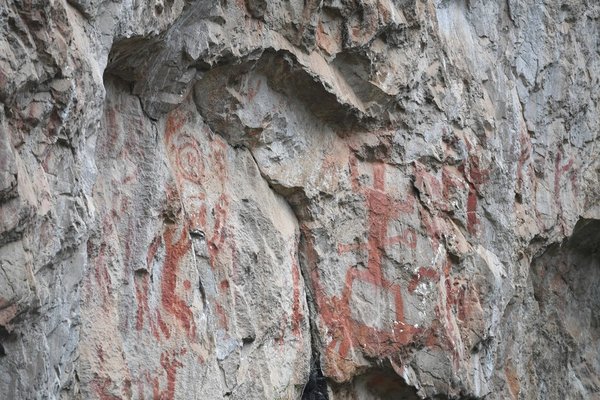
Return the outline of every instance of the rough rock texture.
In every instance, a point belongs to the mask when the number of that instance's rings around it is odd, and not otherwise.
[[[0,0],[0,397],[8,399],[484,399],[600,399],[600,158],[599,154],[600,4],[593,0],[325,0],[321,1],[207,0]]]

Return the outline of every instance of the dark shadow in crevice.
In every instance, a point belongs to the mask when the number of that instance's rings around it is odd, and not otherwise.
[[[336,398],[370,399],[387,400],[418,400],[420,399],[415,388],[407,384],[402,377],[396,374],[394,370],[390,366],[386,368],[382,366],[381,368],[370,369],[363,374],[354,378],[351,382],[342,384],[333,384],[332,388]]]
[[[311,363],[311,368],[309,378],[304,388],[301,400],[329,400],[327,380],[324,376],[322,372],[319,359],[320,357],[318,350],[313,347],[313,353]]]
[[[571,236],[559,244],[550,247],[532,262],[530,277],[532,282],[534,297],[539,310],[532,333],[536,338],[529,361],[535,372],[529,377],[531,386],[538,388],[543,398],[589,398],[594,393],[600,392],[600,359],[597,355],[600,347],[600,330],[598,319],[600,304],[600,220],[586,219],[581,218],[577,223]]]

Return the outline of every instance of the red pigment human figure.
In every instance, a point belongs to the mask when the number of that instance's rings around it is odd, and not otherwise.
[[[469,155],[467,162],[459,167],[459,170],[464,174],[465,178],[469,185],[469,191],[467,199],[467,231],[471,234],[476,235],[478,231],[479,221],[477,216],[478,194],[481,185],[482,185],[489,179],[490,171],[491,170],[482,168],[480,156],[476,155],[470,143],[465,141]]]
[[[346,272],[344,288],[340,296],[328,297],[321,284],[318,270],[316,266],[316,254],[312,238],[304,226],[303,229],[306,242],[307,258],[320,314],[327,326],[328,332],[332,339],[327,348],[328,357],[336,359],[341,363],[336,366],[343,370],[350,349],[359,346],[364,353],[371,356],[391,355],[397,353],[399,347],[410,342],[421,329],[405,323],[402,287],[388,280],[384,275],[381,265],[386,246],[403,245],[412,248],[416,248],[416,233],[410,228],[400,235],[389,237],[387,224],[401,213],[410,213],[414,207],[414,198],[410,194],[405,201],[399,201],[385,192],[385,164],[379,163],[373,165],[373,187],[362,187],[358,180],[358,168],[356,159],[351,157],[350,164],[353,191],[364,195],[368,211],[367,243],[358,244],[340,244],[337,249],[340,254],[351,251],[365,249],[369,255],[366,269],[351,268]],[[378,292],[382,291],[392,298],[395,309],[394,321],[390,321],[393,326],[381,328],[370,326],[353,318],[351,309],[352,295],[355,285],[361,283],[372,285]]]

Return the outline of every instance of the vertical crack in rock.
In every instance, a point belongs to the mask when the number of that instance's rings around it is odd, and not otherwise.
[[[302,400],[330,400],[327,380],[324,376],[321,367],[321,341],[317,333],[317,317],[316,303],[313,298],[312,291],[312,285],[310,285],[307,276],[309,268],[305,261],[306,257],[301,251],[305,239],[303,231],[301,230],[297,248],[300,271],[306,295],[306,301],[309,312],[309,327],[311,338],[311,354],[309,374],[308,379],[302,391]],[[295,212],[298,223],[303,223],[298,218],[298,214]]]
[[[311,363],[310,374],[302,392],[301,400],[329,400],[329,395],[327,381],[322,372],[320,365],[320,352],[314,345]]]
[[[308,319],[310,336],[311,354],[309,373],[307,380],[302,389],[301,396],[301,400],[330,400],[329,392],[327,380],[321,369],[321,343],[316,326],[317,316],[316,303],[313,298],[312,292],[312,288],[307,277],[309,267],[306,262],[306,256],[301,250],[305,244],[304,230],[302,228],[303,220],[300,216],[307,213],[299,213],[297,209],[306,205],[306,199],[302,202],[303,194],[292,189],[288,189],[274,182],[261,168],[251,150],[247,150],[251,156],[262,177],[269,186],[273,192],[285,199],[290,209],[293,212],[300,230],[300,236],[297,242],[296,252],[298,256],[300,274],[305,292],[305,300],[309,313]]]

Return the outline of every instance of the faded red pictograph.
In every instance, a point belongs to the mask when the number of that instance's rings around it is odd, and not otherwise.
[[[385,277],[382,267],[382,262],[387,248],[394,246],[416,247],[416,233],[410,227],[399,235],[389,236],[388,231],[390,222],[402,213],[411,213],[414,209],[414,196],[407,193],[405,200],[401,201],[386,193],[385,180],[385,163],[372,163],[372,186],[364,186],[359,181],[358,161],[353,157],[349,160],[353,191],[364,196],[368,212],[367,243],[338,244],[338,254],[354,251],[367,251],[367,265],[365,269],[355,265],[348,269],[345,277],[344,288],[339,296],[328,297],[325,292],[317,265],[317,257],[312,238],[306,226],[302,227],[305,239],[306,255],[318,308],[331,340],[326,350],[327,357],[337,361],[332,363],[339,371],[328,371],[335,376],[344,376],[344,360],[348,361],[348,353],[354,348],[359,348],[366,355],[375,356],[392,355],[397,353],[399,347],[408,344],[422,329],[406,323],[404,315],[403,288]],[[356,317],[358,304],[353,299],[353,295],[364,296],[374,295],[384,297],[387,301],[386,307],[392,307],[391,316],[393,320],[386,320],[387,314],[384,318],[367,323]],[[377,311],[368,309],[363,315]]]
[[[301,337],[301,325],[303,317],[301,308],[300,289],[300,269],[295,255],[293,252],[292,257],[292,280],[293,294],[292,317],[292,330],[293,334],[297,337]]]
[[[480,188],[489,178],[490,170],[482,167],[482,159],[476,154],[477,152],[467,140],[466,142],[467,148],[470,153],[466,163],[460,166],[459,170],[464,174],[465,178],[469,185],[469,191],[467,201],[467,231],[471,234],[477,234],[478,231],[479,221],[477,214],[478,203],[478,199]]]
[[[166,122],[165,133],[165,138],[169,154],[174,157],[175,168],[178,178],[192,182],[202,186],[204,179],[204,162],[205,158],[197,141],[188,133],[183,128],[186,122],[185,114],[182,111],[176,110],[169,114]]]
[[[466,188],[466,230],[472,235],[477,235],[480,223],[478,216],[478,205],[481,188],[489,179],[491,171],[483,167],[484,163],[481,158],[475,151],[473,145],[465,141],[468,150],[470,154],[464,162],[456,167],[447,165],[443,166],[441,170],[441,180],[429,172],[423,164],[415,161],[415,187],[433,203],[427,206],[438,211],[448,213],[453,211],[449,201],[452,196]],[[423,222],[427,229],[430,236],[433,240],[439,241],[435,215],[422,215]]]
[[[187,226],[182,227],[172,226],[167,227],[163,235],[166,255],[163,267],[163,274],[161,282],[161,299],[164,310],[177,319],[181,324],[190,339],[193,339],[196,335],[196,327],[192,311],[185,300],[180,297],[178,287],[178,274],[181,261],[188,253],[191,247]]]
[[[561,184],[562,177],[567,176],[569,180],[568,181],[574,194],[577,195],[578,191],[578,171],[575,165],[575,160],[571,157],[565,162],[563,162],[564,154],[564,150],[561,146],[557,152],[555,161],[554,188],[554,196],[559,212],[559,217],[563,231],[565,231],[567,225],[565,221],[562,192],[565,187],[565,183]]]
[[[292,305],[291,316],[284,315],[280,322],[278,334],[276,338],[276,342],[283,346],[286,333],[290,327],[291,329],[291,333],[297,338],[302,337],[302,325],[304,318],[302,311],[301,288],[301,273],[295,249],[290,252],[291,261],[292,291]]]
[[[100,400],[119,400],[122,398],[111,393],[110,394],[110,389],[113,384],[113,382],[107,377],[103,378],[97,378],[92,384],[95,390],[96,394]]]
[[[479,159],[467,160],[467,166],[454,167],[446,165],[442,167],[440,180],[422,165],[415,163],[415,186],[431,204],[420,207],[421,222],[425,229],[434,251],[441,245],[445,237],[452,236],[450,218],[456,211],[452,205],[452,199],[467,199],[467,232],[475,233],[478,222],[474,217],[477,205],[477,188],[487,180],[488,170],[481,171]],[[414,292],[421,282],[437,283],[440,296],[438,298],[439,303],[436,307],[436,318],[426,332],[424,341],[427,346],[440,345],[452,354],[456,363],[460,357],[461,351],[458,345],[463,339],[473,335],[479,329],[477,325],[482,317],[480,313],[481,308],[477,292],[467,279],[463,279],[452,276],[452,262],[450,256],[446,254],[442,270],[426,267],[421,267],[408,285],[409,292]]]
[[[206,242],[209,266],[220,276],[219,268],[223,262],[221,258],[228,247],[226,241],[228,234],[227,218],[229,207],[229,197],[225,192],[226,176],[226,144],[220,140],[211,138],[204,144],[199,143],[190,132],[191,127],[187,127],[189,117],[184,110],[176,109],[168,115],[165,128],[165,142],[175,177],[175,184],[167,188],[167,203],[172,210],[180,210],[165,227],[162,237],[155,240],[150,247],[148,255],[149,261],[154,258],[159,246],[164,246],[165,256],[163,264],[160,288],[162,310],[177,320],[190,339],[196,336],[196,325],[188,297],[192,295],[192,284],[189,278],[182,272],[184,260],[195,260],[190,231],[202,231]],[[142,279],[137,290],[138,296],[138,326],[143,325],[144,317],[147,313],[147,285]],[[212,299],[211,303],[220,326],[227,329],[227,315],[218,299]],[[223,191],[211,206],[211,200],[206,192],[209,188]],[[158,321],[158,326],[167,338],[170,334],[168,328],[162,329],[164,322]],[[209,176],[205,172],[205,165],[214,166],[215,172]],[[149,318],[151,329],[154,335],[159,331]],[[228,287],[220,287],[220,292],[228,292]],[[205,129],[200,126],[195,129]]]
[[[475,345],[485,337],[484,314],[478,289],[469,277],[458,277],[451,274],[452,263],[448,258],[443,269],[444,278],[443,283],[444,290],[442,291],[444,295],[436,309],[436,314],[442,323],[436,330],[432,329],[431,342],[435,341],[440,346],[447,349],[453,356],[456,368],[460,359],[469,356]]]
[[[160,366],[155,370],[147,370],[137,379],[128,385],[137,388],[137,398],[142,400],[146,399],[146,393],[151,392],[149,399],[172,400],[176,399],[176,381],[178,369],[184,366],[183,362],[179,360],[188,353],[187,349],[183,348],[177,350],[168,350],[160,353]],[[126,398],[133,398],[131,387]]]
[[[575,161],[573,158],[569,158],[564,164],[563,161],[563,149],[561,148],[557,153],[555,161],[554,189],[554,194],[556,199],[560,204],[561,186],[561,180],[564,176],[568,174],[569,180],[571,184],[574,193],[577,194],[578,192],[577,179],[578,181],[578,172],[575,166]]]
[[[535,174],[533,168],[529,167],[532,151],[532,144],[531,139],[527,132],[525,127],[523,127],[519,138],[520,148],[520,152],[517,164],[517,176],[516,189],[517,193],[521,194],[527,181],[532,182],[535,180]]]
[[[183,135],[178,138],[182,141],[178,146],[177,161],[179,170],[186,179],[193,182],[201,184],[204,172],[202,155],[196,143],[193,138],[187,135]]]

